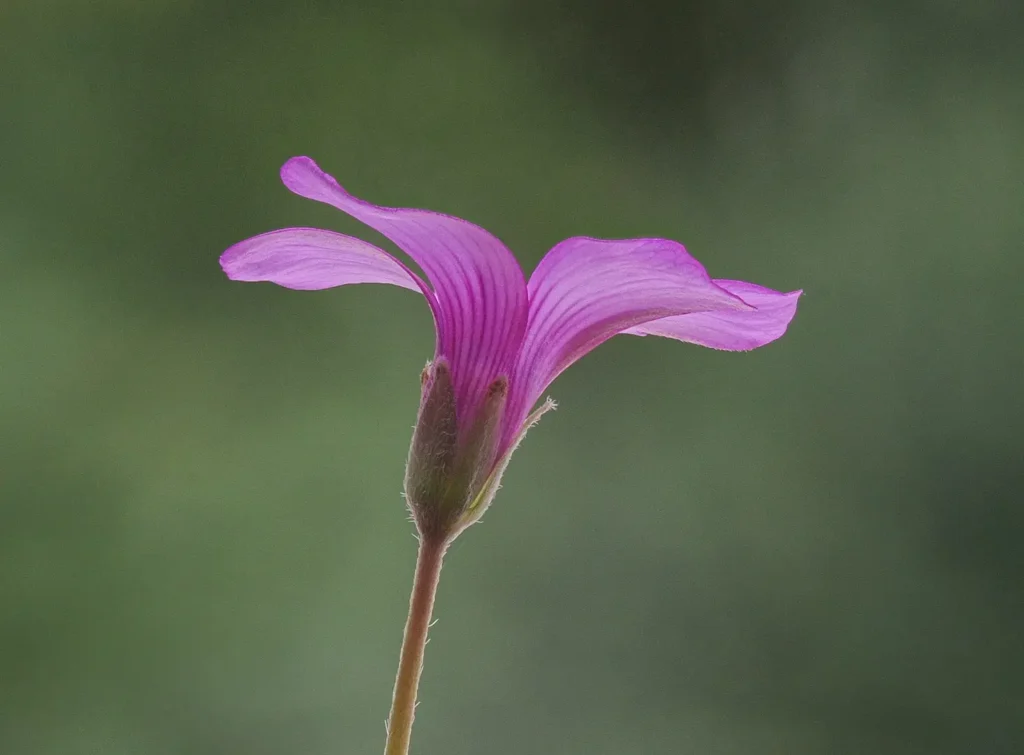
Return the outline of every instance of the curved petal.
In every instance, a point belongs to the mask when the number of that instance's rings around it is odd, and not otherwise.
[[[390,254],[365,241],[330,231],[311,228],[287,228],[258,235],[235,244],[220,256],[220,265],[230,279],[241,281],[266,281],[297,290],[319,290],[348,284],[367,283],[385,283],[423,292],[432,300],[433,295],[422,279]]]
[[[657,335],[693,343],[711,348],[732,351],[744,351],[758,348],[782,336],[796,313],[797,303],[802,291],[783,293],[742,281],[714,280],[716,284],[741,298],[756,309],[749,311],[727,310],[686,314],[651,321],[625,331],[634,335]]]
[[[542,260],[529,280],[530,318],[527,333],[514,371],[513,392],[507,417],[511,426],[519,422],[547,386],[567,367],[610,337],[643,323],[669,316],[704,311],[753,309],[743,300],[714,283],[699,262],[689,255],[680,243],[662,239],[602,240],[577,236],[559,243]],[[507,427],[506,436],[514,435],[515,427]]]
[[[332,205],[389,238],[415,261],[433,286],[438,306],[438,356],[445,356],[451,364],[460,424],[470,421],[489,384],[501,375],[508,376],[525,330],[527,318],[527,294],[522,272],[509,250],[489,232],[462,219],[428,211],[377,206],[352,196],[308,157],[295,157],[286,162],[281,171],[282,180],[293,193]]]

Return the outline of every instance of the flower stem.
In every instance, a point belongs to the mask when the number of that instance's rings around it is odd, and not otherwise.
[[[420,543],[408,617],[406,625],[390,715],[388,721],[386,746],[384,755],[408,755],[416,704],[417,690],[422,669],[424,652],[444,554],[448,544],[444,538],[422,536]]]

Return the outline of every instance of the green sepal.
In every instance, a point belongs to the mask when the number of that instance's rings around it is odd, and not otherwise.
[[[514,452],[522,441],[529,430],[540,421],[541,417],[547,412],[557,408],[556,402],[550,398],[546,398],[539,408],[530,414],[501,458],[497,460],[487,478],[477,494],[458,520],[451,536],[453,538],[480,519],[490,505],[500,486],[502,477]]]
[[[422,395],[420,408],[410,448],[405,478],[405,493],[408,505],[420,529],[423,523],[437,517],[437,509],[444,499],[455,464],[458,435],[454,389],[449,367],[443,359],[425,367],[421,375]]]
[[[405,483],[406,498],[418,528],[423,535],[446,537],[453,536],[458,523],[478,498],[491,476],[501,435],[501,424],[508,392],[508,380],[502,376],[492,383],[469,425],[460,430],[450,368],[445,360],[439,359],[425,368],[422,381],[423,391],[420,410],[411,445]]]

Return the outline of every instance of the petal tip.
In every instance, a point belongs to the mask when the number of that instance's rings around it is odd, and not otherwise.
[[[336,180],[321,169],[313,159],[305,156],[297,156],[289,159],[283,164],[280,170],[280,177],[283,184],[292,192],[303,197],[329,203],[333,197],[333,192],[340,188]]]
[[[281,166],[280,175],[283,184],[292,192],[299,196],[328,204],[351,214],[350,205],[357,201],[349,195],[333,176],[321,169],[313,159],[305,156],[297,156],[289,159]]]
[[[282,179],[296,171],[308,171],[311,169],[319,171],[319,167],[313,159],[307,156],[294,156],[285,161],[280,170]]]
[[[238,261],[240,256],[244,250],[243,247],[244,241],[233,245],[223,252],[220,256],[218,261],[222,270],[229,279],[234,280],[240,280],[238,268]]]

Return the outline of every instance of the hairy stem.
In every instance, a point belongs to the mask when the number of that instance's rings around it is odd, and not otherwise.
[[[423,536],[420,542],[408,617],[406,625],[390,715],[387,728],[387,741],[384,755],[408,755],[416,704],[417,692],[434,601],[447,542],[442,538]]]

